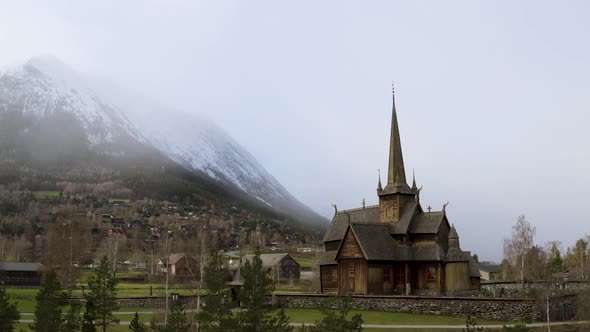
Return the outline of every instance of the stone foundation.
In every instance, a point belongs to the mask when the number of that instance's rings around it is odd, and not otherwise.
[[[439,315],[465,317],[469,315],[481,319],[505,321],[527,321],[540,319],[541,315],[533,300],[523,299],[501,299],[479,298],[444,297],[395,296],[353,296],[353,308],[360,310],[371,310]],[[329,297],[325,295],[274,295],[277,305],[287,308],[318,308]]]
[[[352,308],[360,310],[370,310],[451,316],[464,317],[471,316],[481,319],[504,321],[539,321],[545,319],[545,310],[544,303],[536,303],[531,299],[468,297],[449,296],[441,297],[413,296],[382,296],[358,295],[353,297]],[[323,306],[325,301],[333,296],[318,294],[276,294],[268,299],[276,306],[286,308],[319,308]],[[551,298],[551,312],[552,320],[565,320],[572,319],[576,309],[576,296],[563,296]],[[161,309],[165,308],[165,297],[133,297],[117,298],[119,306]],[[184,304],[186,308],[196,308],[197,296],[179,296],[175,299]],[[170,295],[169,303],[175,301],[174,297]],[[202,295],[201,301],[206,302],[206,295]]]

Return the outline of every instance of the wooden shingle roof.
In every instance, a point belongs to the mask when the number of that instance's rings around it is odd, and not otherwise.
[[[355,223],[376,223],[380,221],[379,206],[375,205],[364,208],[350,210],[340,211],[335,215],[330,226],[330,227],[324,237],[324,242],[339,240],[343,238],[348,227],[349,221]]]
[[[413,220],[411,226],[409,233],[414,234],[437,234],[440,228],[441,223],[444,222],[445,214],[441,211],[433,211],[431,212],[426,212],[418,214]]]
[[[395,241],[389,233],[389,227],[387,224],[379,223],[374,223],[370,224],[366,223],[353,223],[350,228],[353,232],[364,255],[367,260],[395,260],[395,250],[391,250],[395,247]]]
[[[332,250],[334,251],[322,252],[318,260],[318,265],[322,266],[323,265],[336,265],[337,263],[335,259],[337,254],[337,250]]]

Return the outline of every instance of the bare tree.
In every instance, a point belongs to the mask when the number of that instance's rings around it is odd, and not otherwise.
[[[525,215],[521,215],[513,227],[512,234],[512,239],[504,239],[504,256],[520,273],[520,279],[521,285],[524,289],[525,269],[525,259],[528,252],[530,251],[534,244],[534,237],[536,230],[526,219]]]

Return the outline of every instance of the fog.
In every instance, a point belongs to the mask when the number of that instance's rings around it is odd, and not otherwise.
[[[590,64],[588,4],[580,0],[563,3],[539,1],[450,2],[344,1],[206,1],[102,1],[92,4],[76,1],[20,1],[0,3],[0,65],[18,63],[38,54],[51,54],[82,72],[107,79],[184,112],[206,114],[244,146],[297,198],[323,215],[331,218],[333,202],[341,209],[359,207],[364,197],[368,204],[376,204],[377,168],[386,169],[391,108],[391,80],[395,81],[397,106],[406,171],[416,170],[418,184],[425,186],[421,196],[422,205],[438,209],[449,200],[448,216],[458,229],[463,249],[476,252],[484,259],[501,259],[503,238],[508,236],[519,214],[524,214],[537,228],[536,243],[560,239],[566,246],[590,231],[583,209],[590,192],[589,112]]]

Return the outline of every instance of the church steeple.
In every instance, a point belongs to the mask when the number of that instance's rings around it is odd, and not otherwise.
[[[379,195],[381,194],[383,189],[382,188],[380,173],[380,169],[378,169],[378,179],[377,194]]]
[[[387,184],[382,193],[384,194],[401,193],[406,193],[411,194],[412,192],[407,183],[403,158],[397,115],[395,104],[395,95],[392,90],[392,100],[393,104],[392,109],[392,117],[390,139],[389,162]]]
[[[396,222],[400,220],[405,210],[409,204],[416,202],[418,189],[412,189],[407,183],[403,159],[399,129],[395,103],[395,97],[392,91],[393,97],[392,117],[389,150],[389,160],[387,180],[387,184],[382,190],[378,190],[380,215],[380,222]]]

